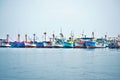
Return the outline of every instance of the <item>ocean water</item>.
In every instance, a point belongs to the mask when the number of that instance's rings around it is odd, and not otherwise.
[[[104,49],[65,49],[59,48],[61,49],[47,48],[5,48],[0,48],[0,80],[120,80],[120,49],[110,49],[106,48]]]

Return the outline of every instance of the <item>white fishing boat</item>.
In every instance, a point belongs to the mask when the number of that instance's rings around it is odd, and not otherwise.
[[[44,48],[52,48],[52,42],[50,41],[45,41],[43,42]]]
[[[26,44],[25,42],[25,47],[28,48],[36,48],[36,44],[34,43],[27,42]]]

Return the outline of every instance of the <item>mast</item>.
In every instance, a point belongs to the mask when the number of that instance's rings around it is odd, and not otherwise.
[[[9,34],[7,34],[7,38],[6,39],[8,44],[9,40]]]
[[[53,41],[54,43],[55,36],[53,32]]]
[[[92,32],[92,37],[94,40],[94,32]]]
[[[84,29],[82,32],[82,38],[84,38]]]
[[[71,39],[73,42],[74,34],[71,30]]]
[[[64,37],[62,32],[62,28],[60,28],[60,37],[63,41],[63,37]]]
[[[25,36],[25,41],[27,44],[27,33]]]
[[[20,34],[18,34],[18,42],[20,42]]]
[[[104,36],[104,39],[107,40],[107,31]]]
[[[33,34],[33,43],[35,43],[35,34]]]
[[[105,35],[105,39],[107,40],[107,35]]]
[[[46,34],[48,33],[44,32],[45,38],[45,43],[46,41]]]

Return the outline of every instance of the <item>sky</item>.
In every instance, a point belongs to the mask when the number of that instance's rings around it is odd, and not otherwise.
[[[76,37],[81,37],[81,34],[84,33],[84,35],[89,36],[91,36],[92,31],[93,32],[95,33],[95,37],[104,37],[106,34],[111,37],[116,36],[120,34],[120,0],[0,0],[0,38],[6,38],[6,34],[9,34],[12,39],[17,39],[17,35],[18,33],[21,34],[21,38],[24,39],[24,35],[27,34],[30,36],[33,36],[34,32],[41,40],[43,37],[43,33],[46,32],[47,34],[47,38],[51,37],[54,32],[55,36],[58,36],[61,31],[66,37],[70,36],[71,31],[74,35]]]

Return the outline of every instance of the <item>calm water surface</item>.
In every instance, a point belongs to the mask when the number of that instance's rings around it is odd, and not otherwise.
[[[0,48],[0,80],[120,80],[120,49],[78,49],[46,49],[26,48],[28,49],[22,48]]]

